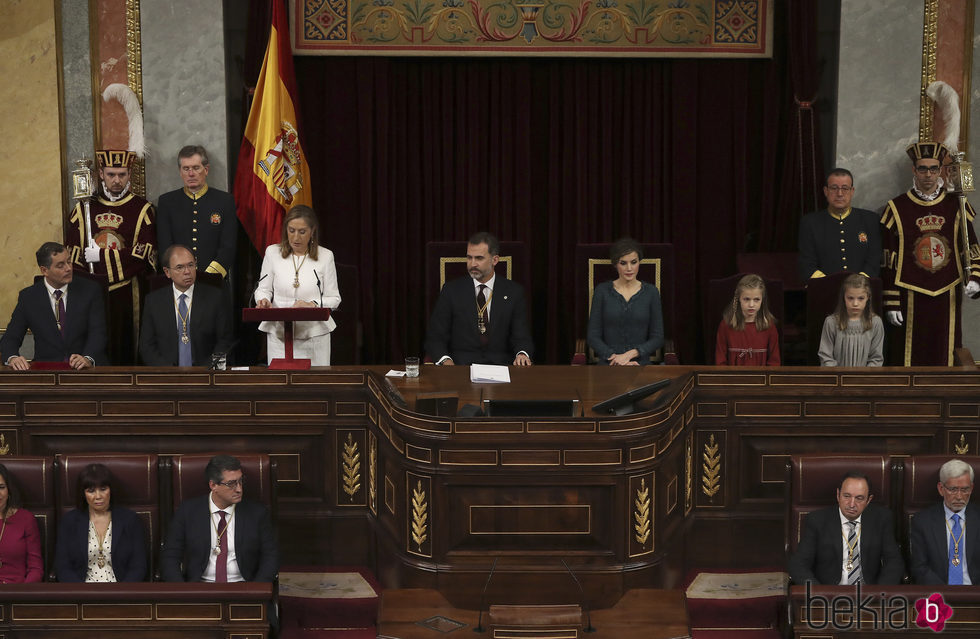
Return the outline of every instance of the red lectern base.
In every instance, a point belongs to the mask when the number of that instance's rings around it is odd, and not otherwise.
[[[268,370],[309,370],[311,367],[311,359],[294,359],[274,358],[268,366]]]

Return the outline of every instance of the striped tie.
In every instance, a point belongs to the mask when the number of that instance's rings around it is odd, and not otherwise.
[[[851,561],[851,567],[848,573],[846,584],[853,585],[862,581],[862,574],[860,556],[859,539],[856,528],[857,524],[853,521],[847,521],[848,528],[847,545],[849,549],[853,549],[853,555],[850,557]]]

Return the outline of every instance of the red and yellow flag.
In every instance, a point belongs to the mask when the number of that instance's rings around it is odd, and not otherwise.
[[[273,0],[272,21],[268,43],[238,158],[234,189],[238,218],[261,255],[267,245],[280,242],[280,228],[285,212],[298,204],[312,205],[310,172],[300,140],[296,110],[297,94],[286,11],[282,0]]]

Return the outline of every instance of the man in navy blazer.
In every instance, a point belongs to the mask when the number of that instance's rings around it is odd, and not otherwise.
[[[912,577],[917,584],[980,585],[980,510],[967,507],[974,484],[974,468],[962,460],[952,459],[940,468],[938,490],[944,501],[913,515],[911,525],[910,556]]]
[[[0,343],[0,360],[15,370],[29,370],[30,364],[19,352],[26,332],[30,328],[34,338],[34,361],[67,362],[74,370],[107,364],[105,311],[101,288],[97,283],[82,278],[74,279],[68,253],[64,246],[55,242],[45,242],[35,254],[42,276],[35,278],[34,284],[20,291],[17,303]]]
[[[789,561],[788,571],[794,584],[801,585],[807,582],[826,585],[846,585],[854,583],[895,585],[900,583],[904,575],[905,567],[895,537],[894,520],[891,512],[886,508],[870,504],[873,498],[869,479],[861,473],[846,473],[836,493],[838,505],[811,513],[806,516],[803,535],[796,551]],[[855,530],[854,542],[849,540],[849,532],[852,526]],[[854,574],[854,565],[859,565],[859,572]]]
[[[147,296],[144,303],[143,322],[140,334],[140,357],[147,366],[210,366],[212,354],[227,353],[233,344],[233,331],[230,309],[224,302],[221,290],[202,284],[196,284],[196,262],[192,252],[184,245],[174,244],[167,248],[161,259],[165,275],[172,281],[172,285],[154,291]],[[186,334],[188,341],[190,362],[180,362],[180,342]],[[185,294],[186,311],[181,311],[178,299]]]
[[[243,500],[244,478],[240,460],[229,455],[217,455],[209,461],[205,471],[210,489],[208,494],[181,502],[172,522],[161,555],[161,575],[165,581],[216,582],[273,582],[278,571],[278,552],[276,538],[268,510],[260,503]]]
[[[494,268],[499,261],[499,243],[493,235],[481,231],[468,240],[467,255],[467,266],[470,276],[451,281],[442,288],[430,321],[426,338],[426,352],[437,365],[470,364],[474,363],[523,366],[530,365],[533,352],[533,344],[526,316],[524,291],[521,285],[502,277],[495,277]]]

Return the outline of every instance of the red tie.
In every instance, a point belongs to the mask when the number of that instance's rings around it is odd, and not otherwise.
[[[217,532],[219,533],[219,552],[216,559],[216,564],[215,583],[227,583],[228,544],[227,541],[227,529],[225,525],[225,511],[219,509],[220,521]]]

